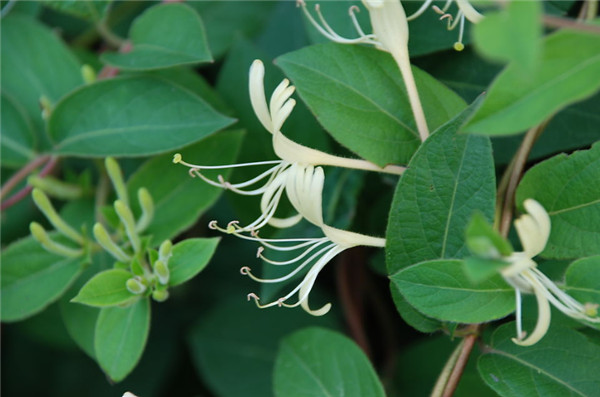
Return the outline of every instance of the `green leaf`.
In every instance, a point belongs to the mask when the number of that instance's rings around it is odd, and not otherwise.
[[[45,129],[40,110],[40,97],[45,96],[53,103],[57,102],[62,96],[83,83],[80,71],[80,65],[76,58],[54,33],[33,19],[12,12],[8,17],[2,19],[1,57],[2,92],[8,94],[16,101],[22,105],[31,119],[35,130],[41,138]],[[45,135],[41,143],[46,143]]]
[[[149,299],[142,299],[127,308],[114,307],[103,308],[97,320],[94,343],[97,361],[105,373],[115,382],[121,381],[134,369],[142,354],[148,337],[150,325],[150,304]]]
[[[535,72],[538,65],[541,51],[542,26],[541,22],[542,3],[535,1],[516,1],[508,4],[504,11],[486,14],[485,18],[475,26],[473,33],[474,40],[477,50],[488,58],[505,62],[513,61],[516,67],[520,67],[522,72],[531,76]]]
[[[169,260],[168,265],[170,271],[169,286],[175,286],[187,281],[197,275],[208,263],[212,257],[221,238],[213,238],[207,239],[195,238],[193,239],[187,239],[175,245],[172,250],[172,255]]]
[[[508,256],[513,253],[513,249],[509,241],[503,238],[488,222],[483,214],[476,212],[471,219],[466,231],[467,245],[472,253],[482,256],[490,256],[494,257],[501,256]]]
[[[58,299],[69,287],[82,271],[82,258],[67,258],[48,252],[42,248],[40,244],[31,237],[27,237],[14,243],[1,252],[1,283],[0,293],[1,309],[0,313],[2,322],[9,322],[21,320],[36,314]],[[51,233],[52,238],[56,238],[55,234]]]
[[[305,396],[343,396],[347,397],[356,396],[386,396],[383,387],[367,357],[353,341],[342,335],[333,331],[315,327],[301,330],[284,339],[281,344],[274,371],[274,392],[276,396],[286,397]]]
[[[162,153],[193,143],[214,132],[231,124],[233,120],[218,113],[196,95],[178,86],[164,80],[147,76],[108,79],[84,87],[68,96],[58,104],[49,121],[48,131],[55,144],[55,152],[59,154],[96,157],[107,156],[138,156]]]
[[[2,136],[0,143],[1,151],[0,161],[3,167],[8,167],[17,168],[24,165],[35,157],[34,145],[35,141],[35,137],[31,120],[23,108],[3,92],[1,96],[2,117],[0,121],[0,129]]]
[[[94,22],[100,21],[105,15],[112,1],[113,0],[86,0],[82,1],[78,0],[43,0],[42,4],[55,10]]]
[[[215,58],[219,58],[224,55],[234,42],[236,38],[241,37],[249,38],[255,35],[263,29],[275,5],[275,2],[235,1],[193,1],[188,4],[198,11],[202,16],[206,26],[206,36],[213,54]]]
[[[600,73],[600,40],[593,34],[563,30],[549,36],[545,40],[538,70],[531,76],[522,74],[517,64],[510,64],[495,80],[480,107],[463,128],[463,132],[491,135],[507,135],[519,133],[540,123],[564,107],[592,95],[600,86],[600,81],[597,77]]]
[[[211,186],[197,178],[191,178],[186,168],[172,162],[174,152],[153,158],[143,164],[128,180],[127,186],[130,197],[137,197],[137,190],[142,187],[147,188],[154,201],[155,213],[151,223],[144,233],[153,236],[153,241],[158,244],[167,239],[172,238],[195,223],[202,212],[209,208],[222,193],[223,189]],[[237,130],[220,132],[180,151],[184,160],[197,164],[210,165],[221,165],[234,163],[242,143],[243,131]],[[225,179],[230,175],[229,169],[228,170],[208,171],[204,174],[215,180],[220,173]],[[131,200],[132,209],[138,216],[141,212],[137,200]]]
[[[580,396],[597,396],[600,385],[600,346],[589,341],[581,334],[571,329],[560,327],[551,327],[542,340],[532,346],[522,347],[515,344],[510,339],[515,336],[514,322],[500,326],[494,333],[489,352],[479,357],[478,370],[483,379],[495,392],[504,397],[522,397],[535,395],[549,397]]]
[[[397,186],[391,208],[387,231],[386,259],[388,272],[392,274],[404,267],[427,260],[442,258],[462,258],[468,254],[464,235],[472,214],[478,209],[488,220],[493,218],[495,202],[495,178],[490,141],[485,137],[455,134],[466,114],[465,112],[439,129],[426,140],[416,153]]]
[[[420,141],[400,71],[390,54],[370,48],[329,43],[306,48],[279,57],[276,62],[292,80],[302,98],[324,127],[335,139],[360,156],[381,166],[391,163],[406,163],[419,145]],[[416,83],[430,130],[434,130],[464,109],[464,102],[455,94],[423,71],[413,68]],[[365,78],[364,71],[369,71],[369,78]]]
[[[500,269],[507,266],[511,263],[498,259],[475,257],[467,257],[464,261],[464,269],[466,274],[472,282],[479,283],[497,274]]]
[[[205,37],[204,26],[200,17],[192,8],[184,4],[163,4],[154,6],[148,9],[136,19],[132,25],[129,35],[133,48],[131,52],[125,53],[104,53],[100,59],[105,62],[124,70],[145,70],[165,68],[181,65],[213,61]]]
[[[568,268],[565,277],[565,284],[564,288],[567,293],[583,304],[600,305],[600,255],[591,257],[580,259],[572,263]],[[592,326],[598,328],[600,325],[596,323]],[[598,306],[595,306],[596,313],[598,313]]]
[[[127,280],[133,277],[131,273],[122,269],[109,269],[101,272],[97,274],[86,283],[75,297],[70,301],[96,307],[103,307],[127,304],[140,297],[133,294],[127,289],[126,284]]]
[[[596,143],[590,150],[578,151],[568,156],[564,154],[558,155],[536,165],[527,172],[519,185],[516,195],[516,200],[520,207],[525,199],[532,198],[542,204],[550,216],[551,222],[551,233],[545,249],[541,254],[546,258],[575,258],[600,254],[600,186],[598,182],[600,177],[600,143]]]
[[[431,333],[443,328],[443,324],[438,320],[426,316],[418,311],[408,303],[397,288],[392,283],[390,286],[391,293],[395,307],[402,318],[408,325],[423,333]]]
[[[334,320],[334,316],[313,317],[301,310],[260,310],[253,304],[246,301],[237,290],[234,296],[230,293],[209,311],[203,314],[189,332],[188,339],[191,354],[198,373],[216,396],[228,397],[267,396],[273,395],[272,375],[279,342],[286,335],[302,327],[312,325],[331,326]]]
[[[478,323],[501,318],[515,310],[514,289],[505,283],[501,276],[497,275],[479,283],[472,282],[464,273],[463,262],[458,260],[436,260],[416,264],[391,275],[390,279],[407,301],[423,314],[440,320],[461,323]]]

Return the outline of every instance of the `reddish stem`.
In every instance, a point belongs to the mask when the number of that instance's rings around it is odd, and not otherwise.
[[[447,382],[443,392],[442,397],[451,397],[455,391],[461,378],[465,368],[470,356],[471,352],[478,337],[478,333],[476,333],[478,326],[474,326],[474,331],[476,332],[465,337],[463,345],[458,358],[450,375]]]
[[[360,248],[355,248],[353,256],[346,252],[341,255],[337,268],[337,279],[338,291],[344,312],[345,317],[352,337],[365,353],[369,357],[371,357],[371,351],[363,324],[363,308],[361,300],[364,285],[365,273],[362,264],[364,259]],[[353,261],[352,258],[358,258]]]
[[[9,198],[2,202],[0,209],[3,211],[8,208],[17,203],[27,196],[31,192],[32,188],[31,186],[27,185],[19,191]],[[42,178],[50,173],[54,168],[57,163],[57,158],[51,156],[49,160],[39,174]]]
[[[0,194],[0,199],[4,198],[6,195],[34,170],[49,160],[50,156],[48,155],[43,155],[36,158],[26,165],[11,177],[2,187]]]

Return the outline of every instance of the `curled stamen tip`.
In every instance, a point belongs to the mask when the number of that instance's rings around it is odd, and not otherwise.
[[[251,270],[251,268],[246,266],[245,266],[240,269],[240,273],[243,275],[249,275]]]
[[[432,7],[430,7],[434,10],[433,11],[441,15],[441,14],[445,14],[444,13],[437,5],[432,5]]]
[[[259,258],[261,257],[263,250],[264,252],[264,247],[260,246],[259,246],[257,250],[257,252],[256,257]]]
[[[209,229],[215,230],[218,229],[218,224],[216,220],[211,220],[213,221],[210,221],[208,225]]]
[[[173,160],[172,160],[174,164],[181,162],[182,158],[182,155],[179,153],[175,153],[177,154],[174,154]]]
[[[454,43],[453,48],[457,51],[463,51],[465,47],[463,43],[459,42],[455,42],[457,43]]]
[[[296,6],[303,6],[303,7],[305,6],[305,2],[302,0],[297,0],[296,2]]]
[[[453,19],[452,15],[448,14],[444,14],[438,19],[441,21],[445,19],[449,19],[449,20],[451,23]]]
[[[250,293],[248,294],[247,295],[247,301],[251,301],[249,300],[253,299],[257,302],[261,299],[254,293]]]
[[[282,307],[284,304],[284,300],[283,298],[279,298],[277,301],[277,303],[278,307]]]
[[[194,168],[190,168],[188,172],[191,177],[194,178],[198,175],[195,174],[199,171],[198,170]]]
[[[352,5],[349,9],[349,14],[352,15],[354,11],[355,12],[360,12],[360,8],[356,5]]]
[[[320,12],[320,4],[316,4],[315,6],[315,10],[316,12]]]

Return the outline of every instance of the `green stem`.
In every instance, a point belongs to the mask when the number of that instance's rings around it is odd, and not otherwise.
[[[96,28],[98,32],[105,41],[109,44],[117,48],[119,48],[124,45],[126,41],[122,38],[117,35],[110,30],[106,23],[106,19],[103,19],[96,24]]]

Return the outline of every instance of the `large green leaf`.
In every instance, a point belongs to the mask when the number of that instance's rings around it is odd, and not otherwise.
[[[418,310],[428,316],[441,320],[462,323],[479,323],[504,317],[513,311],[515,307],[514,289],[510,286],[498,275],[477,283],[472,282],[465,274],[462,261],[456,260],[435,260],[416,264],[391,275],[390,279],[407,301]]]
[[[551,223],[551,234],[545,249],[541,255],[550,258],[575,258],[600,254],[600,183],[600,143],[596,143],[590,150],[578,151],[568,156],[564,154],[555,156],[531,168],[524,176],[517,190],[516,199],[520,206],[525,199],[533,198],[543,205],[550,215]]]
[[[387,231],[386,259],[388,271],[391,275],[404,267],[423,261],[441,258],[463,258],[468,252],[465,241],[465,232],[471,216],[475,210],[482,212],[489,220],[493,217],[495,201],[495,180],[491,146],[488,138],[470,135],[457,135],[456,133],[467,112],[443,126],[426,140],[416,153],[398,184],[391,208]]]
[[[29,117],[21,106],[3,92],[1,98],[2,117],[0,121],[0,129],[2,137],[0,142],[1,152],[0,159],[2,166],[17,168],[24,165],[35,157],[34,147],[35,139],[32,123]]]
[[[152,7],[147,10],[134,21],[129,34],[133,48],[131,52],[123,53],[104,53],[102,57],[103,61],[122,69],[129,70],[144,70],[165,68],[185,64],[193,64],[212,61],[205,35],[204,26],[200,17],[192,8],[184,4],[163,4]]]
[[[402,318],[408,325],[423,333],[431,333],[443,328],[443,325],[441,321],[428,317],[410,305],[393,283],[390,286],[391,293],[395,307]]]
[[[170,272],[169,285],[174,286],[182,283],[192,278],[200,272],[208,263],[212,257],[216,249],[218,243],[220,239],[216,238],[205,239],[196,238],[192,239],[187,239],[175,245],[172,250],[172,255],[169,260],[168,265]]]
[[[59,298],[82,271],[83,258],[67,258],[48,252],[36,241],[31,237],[17,241],[1,252],[1,286],[0,290],[1,310],[1,320],[4,322],[21,320],[37,313]],[[50,234],[55,238],[56,234]]]
[[[75,303],[79,303],[91,306],[102,307],[121,305],[126,304],[138,298],[138,297],[127,290],[126,281],[133,277],[131,273],[122,269],[110,269],[97,274],[86,283],[75,297],[71,301]]]
[[[137,156],[161,153],[185,146],[231,124],[233,120],[218,113],[196,95],[178,86],[164,80],[148,76],[140,76],[105,80],[82,88],[71,94],[59,103],[49,121],[49,133],[55,144],[55,151],[59,154],[96,157],[105,156]]]
[[[538,65],[541,49],[542,27],[541,23],[542,3],[535,1],[516,1],[508,4],[504,11],[486,14],[485,18],[475,26],[473,33],[474,41],[478,51],[493,60],[506,61],[513,61],[518,68],[524,73],[530,74],[534,73]]]
[[[8,94],[24,107],[32,121],[36,132],[43,137],[44,125],[40,110],[40,98],[44,96],[53,103],[57,102],[62,96],[83,83],[80,71],[80,65],[75,57],[61,41],[50,30],[31,18],[13,12],[7,17],[2,19],[1,51],[2,57],[1,67],[2,81],[2,92]]]
[[[97,360],[101,368],[112,380],[117,382],[125,378],[133,369],[142,355],[148,335],[150,326],[150,304],[149,299],[142,299],[127,308],[111,307],[102,309],[96,324],[94,345]]]
[[[149,227],[143,233],[153,235],[153,241],[159,245],[163,240],[172,238],[195,223],[202,212],[211,206],[222,193],[222,189],[211,186],[198,178],[189,177],[188,169],[178,164],[172,164],[173,152],[162,156],[154,157],[142,165],[128,180],[127,185],[130,197],[136,197],[138,188],[146,187],[153,199],[155,207],[155,214]],[[214,135],[180,151],[184,160],[192,163],[204,165],[221,165],[234,163],[241,145],[243,136],[242,131],[224,131]],[[226,179],[230,173],[227,169],[218,171],[208,171],[204,174],[215,180],[220,173]],[[135,214],[141,213],[138,200],[132,200],[131,205]]]
[[[237,1],[193,1],[188,4],[197,10],[202,16],[206,26],[206,34],[209,45],[215,58],[219,58],[226,53],[229,48],[234,42],[236,38],[241,37],[248,38],[254,36],[264,28],[266,22],[275,6],[275,2]]]
[[[381,166],[391,163],[406,163],[419,145],[420,141],[400,71],[390,54],[370,48],[329,43],[305,48],[282,56],[275,61],[293,81],[300,95],[324,127],[335,139],[360,156]],[[423,71],[412,68],[429,127],[432,131],[464,109],[464,102],[455,94]],[[369,77],[365,78],[365,71],[369,71]]]
[[[463,128],[464,132],[492,135],[507,135],[521,132],[540,123],[559,110],[570,104],[592,95],[600,86],[600,81],[597,77],[600,73],[600,40],[593,34],[564,30],[547,37],[544,43],[539,68],[532,76],[522,73],[519,65],[512,63],[496,78],[481,106]]]
[[[313,325],[330,326],[334,320],[333,316],[314,317],[300,310],[275,309],[269,310],[258,310],[254,304],[247,302],[241,294],[234,295],[222,300],[211,310],[203,314],[192,328],[188,336],[192,358],[199,374],[216,395],[224,397],[273,396],[272,374],[279,342],[286,335],[302,327]]]
[[[346,337],[336,332],[320,328],[307,328],[297,332],[286,338],[281,343],[275,366],[274,377],[274,391],[276,396],[285,397],[308,396],[342,396],[346,397],[355,396],[359,397],[366,396],[386,396],[383,387],[368,359],[356,344]]]
[[[485,354],[481,356],[478,362],[479,373],[487,384],[499,395],[505,397],[519,397],[538,396],[553,397],[576,396],[597,396],[600,388],[600,346],[589,341],[585,336],[571,329],[559,327],[552,327],[541,341],[532,346],[522,347],[515,344],[510,340],[515,336],[514,322],[500,326],[493,334],[491,345]]]

